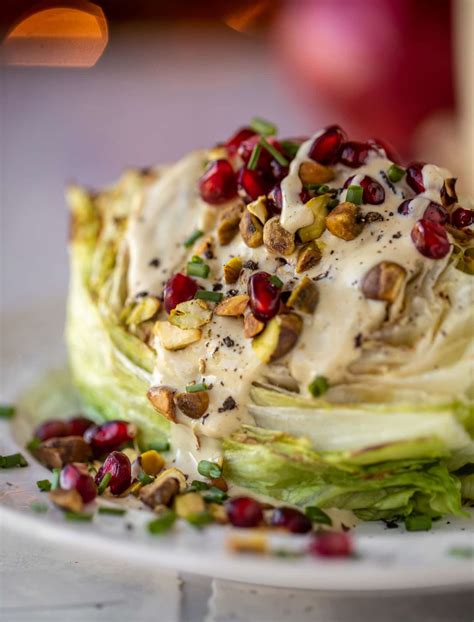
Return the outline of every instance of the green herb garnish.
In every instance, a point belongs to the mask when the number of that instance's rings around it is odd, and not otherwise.
[[[395,164],[392,164],[389,168],[387,172],[387,175],[390,181],[395,182],[397,182],[401,180],[405,174],[406,170],[401,167]]]
[[[329,386],[327,379],[323,376],[316,376],[313,381],[309,384],[308,388],[310,392],[313,397],[318,397],[324,394],[328,390]]]
[[[267,136],[276,135],[277,131],[276,125],[260,117],[254,117],[250,122],[249,127],[257,133],[263,136]]]
[[[204,482],[197,480],[193,480],[193,481],[189,487],[188,486],[187,492],[206,491],[210,488],[208,484]]]
[[[19,467],[24,467],[28,466],[28,463],[24,457],[21,453],[16,453],[10,455],[4,456],[0,456],[0,467],[5,469]]]
[[[331,526],[332,524],[332,519],[324,511],[319,508],[315,506],[309,506],[305,508],[306,515],[313,523],[323,524]]]
[[[304,187],[309,190],[311,191],[315,191],[318,195],[327,193],[330,189],[329,186],[322,184],[316,184],[310,183],[312,184],[305,184]]]
[[[108,486],[110,481],[113,475],[109,472],[107,472],[102,478],[99,484],[98,489],[98,494],[101,495],[103,494]]]
[[[34,438],[30,440],[26,446],[26,449],[31,452],[33,452],[40,446],[41,442],[41,440],[39,438],[35,437]]]
[[[67,511],[64,515],[67,520],[80,521],[87,522],[92,521],[93,517],[92,513],[79,512]]]
[[[154,535],[158,535],[162,534],[166,532],[172,527],[176,520],[176,514],[171,510],[165,510],[160,516],[153,520],[148,523],[148,532]]]
[[[204,500],[209,503],[213,503],[222,504],[228,497],[227,493],[215,486],[211,486],[208,490],[203,496]]]
[[[108,507],[99,507],[98,510],[98,514],[115,515],[120,516],[124,515],[127,511],[127,510],[122,508]]]
[[[346,201],[350,202],[356,205],[360,205],[362,203],[363,193],[363,188],[358,185],[350,185],[347,190],[346,197]]]
[[[283,281],[276,275],[272,275],[269,280],[271,284],[281,289],[283,286]]]
[[[199,474],[209,479],[215,479],[220,477],[222,473],[222,468],[216,463],[205,460],[201,460],[198,464],[197,471],[198,469]]]
[[[41,502],[35,501],[33,501],[30,505],[31,509],[36,512],[41,513],[47,512],[48,508],[47,504]]]
[[[59,488],[59,484],[61,468],[53,468],[52,471],[51,490],[55,490]]]
[[[147,485],[153,482],[154,478],[146,473],[142,471],[138,474],[138,479],[143,486]]]
[[[260,155],[262,148],[262,146],[259,141],[254,147],[251,154],[247,167],[250,170],[255,170],[257,166]]]
[[[262,136],[260,140],[262,147],[264,147],[281,166],[288,166],[289,164],[288,160],[272,145]]]
[[[301,144],[293,141],[285,140],[280,142],[281,145],[286,155],[291,159],[292,159],[296,156]]]
[[[0,418],[4,418],[8,419],[12,418],[15,414],[16,411],[15,406],[7,404],[1,404],[0,407]]]
[[[407,531],[429,531],[432,527],[432,517],[425,515],[412,515],[405,518],[405,527]]]
[[[200,299],[215,302],[217,303],[221,301],[223,297],[223,295],[221,292],[217,292],[204,290],[198,290],[195,295],[195,299]]]
[[[186,272],[188,276],[193,276],[203,278],[207,278],[209,274],[210,268],[207,264],[193,261],[187,263],[187,268]]]
[[[160,442],[156,442],[148,444],[148,449],[157,451],[158,452],[165,452],[170,450],[170,445],[169,441],[164,441]]]
[[[207,511],[201,512],[193,512],[187,515],[186,518],[187,522],[197,528],[201,528],[213,522],[213,518],[211,514]]]
[[[183,242],[184,247],[188,248],[192,247],[195,242],[201,237],[205,234],[200,230],[196,230],[186,239],[184,243]]]
[[[52,486],[50,481],[46,479],[42,480],[39,480],[35,482],[39,490],[43,492],[48,492],[51,490],[51,486]]]
[[[457,558],[464,559],[474,559],[474,547],[470,547],[468,546],[464,547],[460,547],[456,546],[449,549],[449,555]]]
[[[196,383],[198,384],[193,384],[187,385],[185,389],[187,393],[192,393],[202,391],[207,391],[208,389],[208,385],[204,383]]]

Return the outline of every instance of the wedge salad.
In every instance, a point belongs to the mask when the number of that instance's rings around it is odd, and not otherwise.
[[[193,479],[202,460],[220,464],[231,490],[246,491],[294,506],[349,510],[362,520],[395,520],[419,516],[464,515],[463,503],[474,500],[473,338],[473,202],[456,194],[456,178],[440,167],[416,161],[406,166],[379,140],[351,141],[338,125],[327,127],[306,138],[279,139],[274,125],[258,117],[220,145],[191,152],[176,163],[145,170],[128,170],[116,184],[96,193],[74,185],[67,192],[72,217],[70,241],[71,277],[66,333],[72,373],[88,414],[96,418],[136,423],[143,445],[170,444],[166,465],[179,468]]]

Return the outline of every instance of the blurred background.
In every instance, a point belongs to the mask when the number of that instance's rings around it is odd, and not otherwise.
[[[89,2],[80,0],[31,2],[2,0],[0,10],[1,72],[1,154],[0,291],[3,310],[49,297],[63,300],[67,285],[67,216],[63,198],[64,185],[71,180],[95,187],[113,181],[127,165],[145,166],[174,159],[194,148],[224,140],[239,126],[257,114],[274,121],[285,135],[306,135],[327,123],[340,123],[354,139],[382,138],[392,143],[405,159],[424,159],[449,167],[472,193],[474,161],[474,0],[212,0],[200,1],[148,0]]]

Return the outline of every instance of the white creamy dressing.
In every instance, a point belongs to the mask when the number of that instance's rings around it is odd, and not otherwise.
[[[448,172],[431,165],[424,166],[423,175],[426,191],[410,201],[411,214],[406,217],[397,213],[400,202],[415,195],[403,180],[392,186],[392,191],[381,173],[387,171],[392,162],[371,150],[366,164],[356,170],[339,164],[333,167],[336,175],[329,187],[342,187],[347,178],[355,175],[354,184],[367,174],[384,186],[386,200],[380,205],[361,205],[362,213],[378,212],[384,220],[366,224],[361,234],[352,242],[339,239],[326,230],[318,241],[322,250],[322,260],[307,275],[318,280],[319,302],[314,315],[305,317],[305,326],[297,344],[284,361],[303,391],[316,375],[324,375],[333,383],[344,378],[348,365],[360,356],[359,336],[369,334],[383,322],[387,312],[385,303],[365,299],[360,289],[361,281],[368,270],[383,260],[396,262],[406,270],[408,278],[432,266],[433,261],[422,256],[416,249],[410,237],[412,226],[422,215],[430,199],[440,203],[440,189]],[[252,351],[251,340],[243,337],[242,318],[226,318],[214,316],[210,324],[204,326],[201,340],[180,351],[166,351],[156,339],[157,359],[152,381],[154,385],[168,385],[180,390],[193,381],[211,385],[209,411],[201,420],[192,420],[180,414],[180,424],[173,426],[178,464],[185,462],[191,471],[202,457],[219,455],[218,445],[212,439],[226,437],[244,423],[254,423],[247,407],[250,386],[266,369]],[[158,295],[162,294],[164,284],[171,274],[183,270],[193,251],[184,248],[183,242],[193,230],[201,226],[208,207],[198,196],[197,185],[206,157],[206,151],[197,151],[164,170],[158,180],[145,189],[140,210],[131,216],[127,237],[130,250],[129,290],[132,296],[144,291]],[[196,279],[207,290],[216,282],[222,283],[222,267],[229,258],[236,256],[258,263],[258,269],[277,274],[285,284],[301,277],[294,272],[296,254],[282,262],[263,248],[249,249],[238,234],[228,246],[215,245],[214,258],[206,261],[211,269],[209,280]],[[289,175],[282,181],[283,208],[281,222],[291,232],[312,223],[313,215],[298,197],[302,187],[298,174],[301,163],[308,159],[307,153],[317,134],[302,144],[290,167]],[[223,294],[234,288],[246,294],[246,282],[252,270],[244,270],[240,284],[222,286]],[[235,404],[229,410],[224,403],[230,396]],[[150,260],[159,259],[159,268],[151,267]],[[449,257],[437,263],[444,265]]]

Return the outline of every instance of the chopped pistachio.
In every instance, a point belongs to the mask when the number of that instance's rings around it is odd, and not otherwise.
[[[180,410],[187,416],[193,419],[198,419],[204,415],[209,405],[209,395],[207,391],[197,391],[195,392],[184,392],[176,394],[175,399],[175,403]]]
[[[250,338],[254,337],[262,332],[265,327],[265,323],[259,320],[254,316],[252,312],[247,312],[244,317],[244,335],[246,338]]]
[[[176,326],[182,329],[197,329],[207,324],[211,321],[212,311],[204,300],[193,299],[188,301],[180,303],[171,311],[168,320],[173,326]]]
[[[252,214],[246,209],[243,214],[240,222],[239,229],[244,242],[249,248],[257,248],[263,244],[263,227],[257,217]]]
[[[233,239],[239,230],[239,226],[244,207],[242,203],[235,203],[225,208],[220,212],[217,227],[217,236],[220,244],[224,246],[229,244]]]
[[[244,552],[247,553],[258,553],[263,554],[269,552],[269,544],[267,535],[261,532],[255,530],[251,532],[247,531],[246,533],[232,533],[228,538],[226,542],[227,547],[230,551],[240,553]]]
[[[334,173],[332,169],[327,166],[317,163],[318,162],[304,161],[299,168],[299,177],[303,184],[324,184],[334,179]]]
[[[328,203],[331,195],[325,194],[324,195],[318,196],[311,199],[305,204],[305,207],[311,210],[314,218],[313,223],[298,230],[298,236],[303,243],[307,243],[320,237],[323,233],[326,227],[326,218],[329,212],[328,207]]]
[[[266,204],[267,198],[263,195],[258,197],[255,201],[252,202],[247,205],[247,210],[256,217],[257,217],[259,221],[264,225],[267,220],[269,215],[268,210]]]
[[[190,492],[176,496],[174,500],[174,510],[178,517],[183,518],[187,518],[189,514],[204,512],[206,508],[202,496],[197,492]]]
[[[196,255],[203,255],[210,260],[214,255],[214,241],[210,235],[208,235],[197,242],[193,250]]]
[[[140,465],[144,472],[148,475],[155,476],[164,468],[165,462],[162,456],[155,450],[148,450],[140,455]]]
[[[237,317],[243,314],[247,306],[249,300],[249,296],[245,294],[239,294],[225,299],[220,303],[219,303],[213,312],[218,316],[224,316]]]
[[[236,283],[239,278],[243,265],[242,260],[238,257],[233,257],[228,261],[224,264],[223,269],[224,279],[227,284],[231,284]]]
[[[267,363],[274,361],[288,353],[295,345],[302,331],[303,323],[300,317],[292,312],[284,315],[278,315],[270,320],[261,334],[254,338],[252,345],[255,352],[262,362]]]
[[[200,340],[202,335],[201,330],[197,329],[191,329],[185,330],[166,321],[156,321],[153,331],[164,349],[175,351],[182,349],[195,342]]]
[[[279,216],[274,216],[265,223],[263,230],[263,242],[268,252],[275,254],[286,256],[291,255],[295,249],[295,242],[294,235],[281,226]]]
[[[364,224],[361,218],[361,212],[360,207],[352,203],[346,201],[338,205],[326,218],[326,226],[331,233],[337,237],[349,241],[355,239],[363,230]]]
[[[75,512],[80,512],[83,508],[83,501],[81,495],[74,489],[69,490],[57,489],[56,490],[52,490],[48,493],[51,501],[57,506],[64,510]]]
[[[83,463],[88,461],[92,454],[90,446],[81,436],[70,436],[66,437],[52,438],[42,442],[32,452],[39,462],[48,468],[61,468],[66,464],[77,462]]]
[[[222,504],[214,503],[208,503],[208,509],[212,516],[215,522],[219,524],[226,524],[229,522],[227,513],[226,509]]]
[[[299,273],[304,272],[309,270],[319,263],[321,259],[322,255],[321,251],[315,241],[311,241],[303,245],[298,251],[296,266],[296,272]]]
[[[444,208],[448,207],[452,205],[458,201],[458,199],[455,187],[457,179],[455,178],[445,178],[443,185],[440,195],[441,195],[441,201]]]
[[[127,315],[124,319],[127,325],[137,325],[153,318],[159,311],[161,307],[161,301],[157,298],[152,296],[148,296],[132,304]]]
[[[177,469],[168,469],[164,472],[151,483],[142,487],[139,492],[140,500],[154,510],[161,506],[170,507],[175,497],[180,491],[181,487],[180,482],[172,471],[177,471]]]
[[[172,422],[176,422],[176,412],[174,400],[175,390],[166,386],[152,386],[147,392],[147,397],[155,409],[159,411],[163,415]]]
[[[402,289],[406,274],[406,270],[401,266],[395,262],[383,261],[370,269],[363,278],[361,286],[364,296],[368,299],[384,301],[393,303]]]
[[[311,314],[315,311],[319,298],[317,286],[311,279],[306,276],[294,287],[286,303],[286,305],[290,308],[303,313]]]

